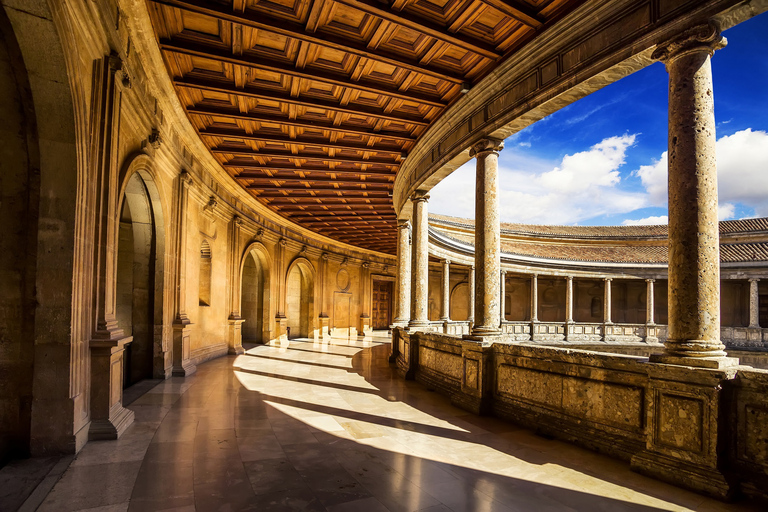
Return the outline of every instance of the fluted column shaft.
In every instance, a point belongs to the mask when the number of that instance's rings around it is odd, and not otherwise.
[[[411,294],[411,311],[409,327],[422,328],[429,325],[428,308],[428,214],[427,203],[429,198],[428,194],[418,192],[411,197],[413,205],[413,232]]]
[[[498,156],[504,142],[493,139],[485,139],[474,145],[470,154],[476,158],[475,244],[476,287],[475,302],[475,322],[472,329],[472,336],[494,336],[500,334],[499,283],[500,261],[500,229],[498,187]]]
[[[759,298],[758,285],[759,279],[754,278],[749,280],[750,286],[749,309],[749,327],[756,328],[760,328],[759,317]]]
[[[410,224],[409,220],[398,220],[398,237],[397,256],[398,260],[397,273],[396,317],[394,321],[395,324],[406,325],[410,318],[411,265]]]
[[[450,320],[450,260],[443,260],[442,279],[442,301],[441,320],[446,321]]]
[[[669,192],[669,324],[665,350],[666,362],[705,366],[720,365],[716,360],[725,358],[724,346],[720,340],[720,285],[717,175],[715,151],[716,140],[712,77],[710,59],[715,50],[723,46],[725,42],[714,25],[705,25],[691,30],[656,51],[653,55],[665,63],[669,76],[668,188]]]

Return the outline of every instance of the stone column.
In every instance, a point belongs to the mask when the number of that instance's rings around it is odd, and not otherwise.
[[[716,26],[710,24],[687,31],[680,37],[656,50],[653,56],[663,61],[669,74],[668,188],[669,192],[669,325],[664,354],[651,359],[667,363],[720,368],[737,362],[727,358],[720,337],[720,287],[717,176],[715,149],[716,142],[712,79],[710,59],[715,50],[724,46],[725,42]]]
[[[604,324],[612,324],[611,317],[611,284],[612,278],[605,278],[604,283]]]
[[[371,280],[370,263],[366,261],[363,261],[360,267],[360,283],[361,311],[358,330],[358,336],[364,336],[371,333],[371,320],[369,311],[369,298],[371,293],[369,290],[369,283]]]
[[[277,309],[275,319],[275,327],[276,329],[274,341],[281,342],[287,341],[287,330],[286,303],[286,268],[285,255],[287,243],[287,239],[281,237],[275,248],[275,262],[277,281]]]
[[[427,204],[429,197],[428,193],[416,192],[411,198],[413,206],[413,242],[411,254],[412,267],[411,286],[411,312],[409,326],[412,330],[419,330],[429,326],[428,307],[428,215]]]
[[[409,220],[398,220],[398,236],[397,257],[398,259],[396,289],[397,287],[396,302],[396,317],[394,321],[394,325],[403,326],[407,325],[410,318],[411,265],[410,224]]]
[[[474,145],[469,153],[477,159],[476,173],[475,228],[475,266],[477,270],[476,280],[478,292],[475,296],[475,321],[471,333],[472,337],[500,336],[499,285],[500,259],[500,229],[498,187],[498,156],[503,147],[503,141],[492,139],[485,139]]]
[[[320,302],[321,310],[319,316],[320,339],[323,341],[329,341],[330,336],[329,331],[329,316],[327,313],[327,301],[328,257],[329,257],[328,253],[323,252],[320,257],[319,264],[320,298]]]
[[[475,307],[475,267],[476,266],[472,265],[469,270],[468,274],[469,294],[469,315],[468,320],[470,324],[474,323]]]
[[[750,286],[749,309],[749,328],[760,328],[759,319],[759,300],[758,285],[759,279],[755,278],[749,279]]]
[[[506,275],[506,271],[501,269],[500,274],[500,325],[504,323],[506,319],[505,316],[505,311]]]
[[[538,275],[533,273],[531,280],[531,322],[538,322]]]
[[[443,261],[442,280],[442,302],[441,321],[450,321],[450,266],[451,262],[447,259]]]
[[[647,286],[646,299],[646,304],[647,308],[646,315],[646,323],[649,325],[655,325],[655,308],[654,291],[654,287],[655,279],[646,279]]]
[[[242,224],[242,220],[235,214],[230,224],[229,237],[229,245],[230,261],[229,265],[230,314],[228,321],[228,353],[238,355],[244,353],[242,345],[242,324],[245,320],[241,318],[240,304],[241,298],[241,282],[239,265],[240,261],[240,250],[239,246],[240,228]]]
[[[193,182],[190,174],[186,171],[181,171],[178,180],[178,199],[176,217],[177,238],[176,242],[177,257],[176,280],[176,317],[173,323],[173,363],[172,376],[188,376],[196,372],[196,365],[191,358],[190,321],[186,313],[186,285],[187,219],[189,195],[189,189]]]
[[[573,317],[573,276],[566,276],[566,310],[565,333],[565,340],[567,341],[571,338],[570,334],[571,327],[574,322]]]

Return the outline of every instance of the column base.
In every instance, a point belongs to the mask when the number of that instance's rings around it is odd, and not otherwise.
[[[193,374],[196,370],[196,364],[190,359],[191,353],[190,328],[191,324],[187,318],[180,318],[173,325],[173,361],[172,376],[181,377],[185,377]]]
[[[483,338],[492,337],[501,337],[503,333],[500,328],[490,328],[478,326],[479,327],[473,327],[468,336],[471,337]]]
[[[186,377],[191,375],[196,372],[196,365],[193,361],[189,360],[178,366],[174,366],[172,372],[172,376],[177,377]]]
[[[733,367],[739,365],[739,359],[730,357],[714,357],[710,358],[702,357],[690,357],[665,354],[651,354],[649,358],[650,362],[655,363],[711,369],[724,369]]]
[[[228,321],[229,325],[228,340],[228,354],[233,355],[240,355],[245,353],[244,349],[242,346],[242,324],[246,321],[239,317],[235,317],[231,316]]]
[[[88,436],[89,441],[104,440],[114,440],[119,438],[134,421],[135,413],[119,404],[110,415],[109,419],[93,420],[90,425]]]
[[[678,458],[671,458],[655,452],[643,451],[633,456],[631,460],[631,470],[663,481],[672,483],[681,487],[722,500],[727,500],[733,496],[736,487],[719,470],[685,463]]]

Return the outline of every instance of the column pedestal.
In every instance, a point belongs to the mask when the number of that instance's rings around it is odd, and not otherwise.
[[[245,321],[244,319],[237,317],[239,318],[230,318],[228,321],[228,354],[235,355],[240,355],[245,352],[242,343],[242,325]]]
[[[275,317],[275,334],[274,341],[279,344],[279,343],[283,343],[288,341],[287,328],[288,330],[287,317],[281,316]]]
[[[188,319],[178,320],[173,324],[173,358],[174,362],[172,375],[178,377],[185,377],[193,374],[196,370],[196,364],[190,358],[191,352],[190,337],[191,325]]]
[[[118,439],[123,433],[134,421],[134,412],[123,407],[122,403],[123,395],[123,358],[125,345],[132,341],[132,336],[119,339],[103,340],[90,340],[91,364],[91,422],[88,434],[89,440],[103,440]]]

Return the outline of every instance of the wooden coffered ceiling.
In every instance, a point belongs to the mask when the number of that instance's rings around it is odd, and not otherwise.
[[[392,254],[396,248],[396,220],[391,197],[395,175],[417,140],[464,91],[522,45],[584,0],[148,0],[154,29],[168,70],[181,102],[204,143],[233,178],[263,204],[301,226],[343,242]]]

